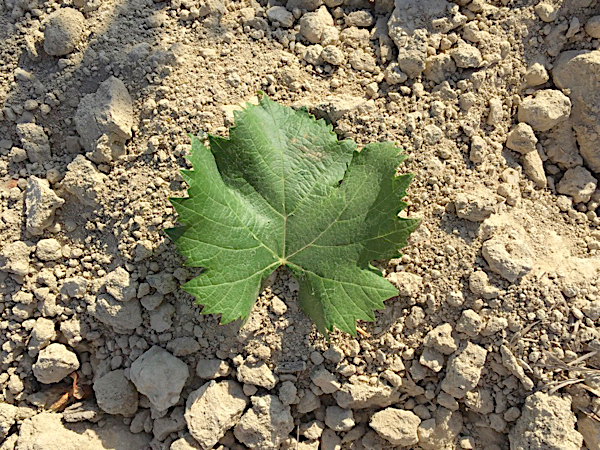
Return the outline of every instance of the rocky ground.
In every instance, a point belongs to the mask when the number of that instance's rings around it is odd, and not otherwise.
[[[422,449],[599,450],[600,444],[600,188],[600,4],[599,0],[251,0],[0,0],[0,450],[140,449]],[[226,134],[240,103],[255,101],[257,90],[286,105],[301,106],[333,123],[337,133],[361,143],[393,139],[411,155],[401,170],[414,172],[407,215],[424,218],[401,259],[382,262],[387,278],[400,289],[374,323],[362,323],[358,339],[336,332],[329,343],[318,335],[296,304],[297,283],[282,271],[263,292],[247,324],[218,325],[218,317],[205,316],[177,286],[193,276],[162,230],[178,220],[167,199],[186,193],[178,170],[187,167],[188,133]]]

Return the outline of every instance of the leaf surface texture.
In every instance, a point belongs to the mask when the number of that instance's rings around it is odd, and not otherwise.
[[[229,139],[209,135],[209,148],[193,136],[190,160],[194,170],[181,171],[188,186],[188,197],[171,199],[182,226],[167,231],[185,257],[187,266],[202,267],[206,270],[182,286],[184,290],[194,295],[206,314],[221,314],[221,323],[247,318],[266,279],[281,265],[287,266],[298,281],[300,306],[323,334],[335,328],[355,334],[357,320],[374,321],[374,310],[384,308],[384,301],[397,294],[397,290],[370,265],[371,260],[397,257],[408,236],[419,225],[416,219],[399,218],[398,213],[407,206],[402,200],[413,175],[396,176],[396,167],[406,158],[392,142],[367,144],[359,153],[353,140],[339,140],[325,120],[317,120],[305,111],[288,108],[263,97],[259,105],[248,105],[243,111],[235,113],[235,126],[230,129]]]

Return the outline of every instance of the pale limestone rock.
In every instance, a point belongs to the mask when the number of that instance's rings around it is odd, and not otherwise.
[[[440,84],[456,71],[457,67],[452,56],[446,53],[429,56],[426,61],[426,66],[422,74],[428,79]]]
[[[137,299],[127,302],[119,302],[110,295],[106,294],[99,294],[94,303],[88,307],[88,311],[97,319],[105,324],[111,326],[117,333],[124,333],[133,330],[142,324],[143,320],[141,314],[141,306]]]
[[[543,162],[540,155],[538,151],[532,151],[523,155],[522,160],[523,170],[528,177],[540,188],[545,188],[547,185],[547,180],[546,175],[544,169]]]
[[[335,25],[332,17],[328,10],[325,6],[322,6],[315,12],[308,13],[303,15],[299,22],[300,26],[300,34],[312,44],[317,44],[321,42],[322,35],[327,28]]]
[[[397,60],[398,67],[400,71],[408,76],[408,78],[417,78],[423,73],[426,68],[426,52],[419,46],[405,47],[399,49]]]
[[[577,421],[577,430],[583,437],[585,444],[588,449],[593,449],[600,448],[600,424],[595,420],[591,418],[586,416],[581,416]]]
[[[329,394],[336,392],[340,388],[340,383],[336,379],[334,375],[322,366],[316,366],[311,375],[311,379],[314,384],[323,390],[324,393]]]
[[[443,368],[445,359],[442,353],[432,348],[425,348],[419,359],[419,363],[424,366],[430,369],[434,372],[440,372]]]
[[[355,27],[349,27],[341,31],[339,37],[342,42],[347,45],[355,49],[360,48],[364,48],[368,46],[370,38],[370,34],[368,30]]]
[[[161,294],[165,295],[174,292],[178,287],[178,283],[173,274],[165,271],[156,274],[149,275],[146,277],[146,281]]]
[[[374,20],[373,16],[369,11],[365,10],[357,10],[359,11],[354,11],[345,16],[344,19],[346,26],[369,27],[374,24]]]
[[[384,73],[385,79],[387,83],[391,85],[404,83],[409,77],[403,72],[402,72],[397,63],[389,64]]]
[[[312,391],[307,389],[307,390],[300,391],[304,394],[301,396],[299,401],[296,407],[299,413],[304,414],[315,410],[319,408],[321,404],[319,397],[315,395]]]
[[[586,23],[584,28],[587,34],[593,38],[599,39],[600,37],[600,15],[596,15],[596,16],[591,17]]]
[[[334,431],[329,429],[325,429],[321,437],[320,448],[322,450],[340,450],[342,447],[342,440]]]
[[[285,302],[282,300],[277,296],[273,296],[271,300],[270,308],[272,312],[278,316],[282,316],[287,312],[288,308]]]
[[[48,138],[43,128],[35,123],[22,123],[17,125],[17,132],[21,140],[22,146],[26,150],[28,158],[32,163],[38,162],[43,164],[51,159],[51,151]]]
[[[462,398],[469,391],[476,387],[481,375],[481,372],[485,363],[487,352],[484,348],[470,342],[468,342],[465,347],[453,354],[448,361],[446,375],[441,385],[442,390],[456,398]]]
[[[66,339],[69,346],[74,347],[78,345],[83,339],[82,334],[82,321],[83,323],[84,331],[86,326],[83,318],[79,318],[74,315],[71,319],[62,321],[60,325],[60,330],[62,334]]]
[[[67,296],[77,298],[82,298],[86,292],[89,283],[87,279],[81,276],[76,276],[65,279],[60,289],[60,293]]]
[[[405,323],[406,327],[410,329],[414,329],[418,327],[423,321],[425,317],[425,313],[421,307],[415,305],[411,308],[411,312],[407,317]]]
[[[456,325],[456,329],[458,332],[466,334],[471,337],[476,337],[483,328],[483,318],[476,312],[470,309],[468,309],[463,311],[459,320]]]
[[[150,326],[155,332],[161,333],[166,331],[172,327],[173,321],[173,316],[175,313],[175,308],[172,304],[168,303],[163,303],[155,309],[150,312]]]
[[[387,279],[395,285],[398,289],[400,295],[409,297],[413,298],[417,296],[422,289],[423,284],[423,280],[421,276],[407,272],[393,272],[387,275]]]
[[[276,450],[287,437],[294,428],[294,422],[291,412],[290,407],[282,404],[276,396],[272,395],[251,396],[252,406],[242,417],[234,428],[234,435],[241,443],[253,450]]]
[[[109,414],[120,414],[124,416],[132,416],[138,410],[138,393],[134,385],[125,376],[123,370],[114,370],[98,378],[94,381],[93,388],[98,406],[105,412]]]
[[[445,134],[443,130],[439,127],[430,123],[423,128],[423,137],[425,144],[430,145],[435,145],[441,141]]]
[[[542,392],[538,392],[527,397],[521,415],[517,420],[509,435],[510,446],[511,450],[579,450],[583,442],[582,435],[575,430],[576,418],[571,409],[571,401],[567,398],[562,398],[557,395],[550,395]]]
[[[224,436],[228,429],[236,425],[240,419],[248,403],[248,398],[244,395],[241,385],[231,379],[218,382],[210,381],[189,395],[186,406],[185,418],[190,432],[202,449],[210,449]]]
[[[38,381],[45,384],[57,383],[70,374],[79,368],[80,364],[76,354],[62,344],[57,343],[53,343],[41,350],[36,361],[32,367],[33,373]]]
[[[437,396],[437,404],[452,411],[458,411],[460,406],[457,400],[452,396],[444,392],[440,392]]]
[[[36,250],[36,257],[42,261],[55,261],[62,258],[62,252],[60,243],[54,238],[47,239],[42,239],[37,243]]]
[[[294,22],[294,16],[285,7],[281,6],[274,6],[267,9],[266,14],[270,21],[279,23],[283,28],[289,28],[293,26]]]
[[[379,450],[380,449],[386,449],[387,446],[389,446],[389,442],[378,434],[378,433],[373,430],[368,430],[360,440],[360,447],[367,449]]]
[[[188,336],[181,336],[183,337],[176,338],[168,342],[167,348],[173,355],[178,356],[185,356],[193,354],[199,351],[201,347],[197,340],[195,338]]]
[[[360,114],[367,114],[375,109],[372,101],[368,101],[361,97],[345,95],[343,96],[330,96],[317,103],[312,105],[312,108],[319,113],[319,116],[325,116],[334,123],[346,116],[353,113]]]
[[[524,122],[530,125],[536,131],[547,131],[562,122],[568,119],[571,112],[571,100],[559,90],[549,89],[539,91],[533,96],[527,97],[519,104],[518,111],[518,118],[519,122]]]
[[[47,227],[53,223],[55,211],[64,204],[65,200],[61,198],[51,189],[47,180],[31,176],[28,180],[25,196],[26,226],[27,231],[33,235],[40,236]]]
[[[482,222],[496,211],[496,207],[497,201],[493,193],[483,186],[477,186],[467,192],[461,192],[456,194],[454,201],[456,212],[459,218],[468,220],[472,222]]]
[[[249,361],[247,360],[237,368],[237,378],[239,382],[256,386],[263,387],[269,390],[273,388],[277,384],[278,378],[271,370],[265,362],[261,361]]]
[[[14,274],[21,277],[26,276],[29,272],[29,264],[30,254],[35,247],[22,241],[15,241],[4,245],[2,249],[0,249],[0,269]]]
[[[289,405],[294,404],[297,398],[297,389],[293,382],[286,380],[280,386],[278,393],[279,398],[283,405]]]
[[[572,119],[569,119],[553,128],[549,133],[550,141],[544,148],[549,160],[563,169],[568,169],[583,165],[583,159],[579,152],[577,144],[577,140],[574,133]]]
[[[469,159],[474,163],[478,164],[483,162],[487,153],[489,148],[487,143],[482,137],[478,136],[474,136],[471,140],[471,144],[470,148]]]
[[[176,406],[168,417],[162,417],[154,420],[153,427],[153,433],[156,440],[160,441],[164,441],[171,433],[175,433],[186,428],[187,424],[184,415],[185,409],[181,406]]]
[[[18,409],[17,407],[7,403],[1,402],[0,405],[0,441],[3,441],[6,437],[11,428],[15,422]]]
[[[327,27],[323,32],[321,39],[321,45],[326,46],[339,44],[340,38],[340,31],[335,27]]]
[[[488,276],[483,270],[477,270],[471,274],[469,278],[469,288],[471,292],[482,297],[487,299],[491,299],[496,298],[499,294],[500,290],[494,286],[491,285]]]
[[[424,339],[423,346],[433,348],[443,354],[449,355],[455,352],[458,348],[456,340],[452,336],[453,329],[451,324],[445,323],[428,332]]]
[[[573,106],[571,117],[573,128],[575,132],[579,146],[579,152],[587,165],[592,171],[600,173],[600,110],[596,107],[600,102],[600,50],[589,51],[585,50],[578,51],[567,51],[560,54],[556,60],[552,72],[554,82],[560,89],[568,89]]]
[[[303,11],[308,11],[310,12],[315,10],[323,4],[323,0],[287,0],[286,7],[290,11],[297,8]],[[330,6],[329,4],[326,6]],[[332,0],[327,0],[330,1]]]
[[[586,169],[581,166],[580,166],[567,170],[562,178],[557,185],[557,191],[561,194],[570,195],[573,199],[574,203],[587,203],[596,189],[598,182],[596,178]]]
[[[510,149],[522,154],[525,154],[536,150],[536,145],[538,140],[532,127],[524,122],[521,122],[510,131],[507,137],[506,146]]]
[[[132,137],[133,113],[132,100],[124,83],[119,79],[113,76],[102,82],[95,93],[86,95],[80,102],[75,115],[75,122],[77,130],[81,138],[81,143],[87,152],[85,156],[97,163],[106,163],[114,160],[123,155],[125,142]]]
[[[92,163],[82,155],[77,155],[73,161],[67,167],[67,171],[61,183],[64,189],[69,193],[74,196],[82,203],[89,206],[96,206],[98,198],[102,193],[106,191],[106,186],[105,184],[106,176],[98,171]]]
[[[231,368],[229,364],[225,361],[217,359],[199,359],[196,368],[196,373],[200,378],[205,379],[215,379],[227,376],[231,373]]]
[[[546,69],[542,64],[538,63],[533,63],[528,69],[525,75],[525,79],[527,86],[532,87],[538,86],[546,83],[549,79],[549,75]]]
[[[325,424],[331,429],[337,432],[346,432],[353,428],[355,424],[353,413],[351,409],[345,409],[335,405],[326,407]]]
[[[343,51],[334,45],[328,45],[323,48],[323,50],[320,55],[321,59],[325,62],[330,64],[334,66],[339,66],[344,64],[346,60],[346,57]]]
[[[585,304],[585,306],[581,307],[581,310],[585,316],[593,321],[597,321],[600,317],[600,300],[594,300],[596,301],[591,301]]]
[[[41,317],[36,320],[36,321],[30,333],[29,341],[27,346],[29,355],[33,357],[37,355],[39,351],[48,346],[56,338],[57,334],[53,320]]]
[[[549,22],[553,22],[556,18],[560,9],[548,1],[541,1],[535,6],[535,11],[542,21],[549,23]]]
[[[322,64],[323,60],[321,59],[321,55],[323,51],[323,47],[319,44],[309,45],[303,53],[303,57],[306,62],[315,66]]]
[[[339,390],[334,392],[333,396],[340,407],[348,409],[364,409],[378,407],[385,407],[397,402],[401,394],[396,388],[392,388],[382,383],[371,385],[355,380],[351,377],[351,382],[342,384]]]
[[[348,58],[350,65],[356,70],[370,72],[375,72],[377,65],[376,61],[373,55],[369,52],[362,50],[358,49],[358,50],[351,52]]]
[[[404,39],[406,35],[411,36],[418,30],[433,32],[439,31],[436,26],[447,17],[450,4],[445,0],[431,0],[424,2],[421,0],[395,0],[395,8],[388,22],[389,34],[398,48],[403,48]]]
[[[147,396],[151,403],[157,411],[164,411],[178,402],[184,385],[189,375],[189,370],[187,365],[181,360],[160,347],[153,346],[132,363],[129,377],[139,392]],[[128,302],[125,305],[132,303]]]
[[[63,56],[72,52],[78,43],[82,40],[85,28],[85,18],[82,13],[72,8],[61,8],[50,14],[44,21],[45,26],[44,33],[44,49],[48,55],[57,56]]]
[[[508,233],[499,233],[490,239],[484,242],[482,249],[482,254],[489,265],[490,269],[509,281],[513,283],[530,272],[534,268],[533,253],[528,243],[518,236]]]
[[[483,63],[483,59],[481,53],[478,48],[469,44],[465,43],[461,43],[456,48],[451,51],[451,55],[455,62],[457,67],[466,69],[471,68],[478,68]]]
[[[438,407],[434,414],[434,417],[423,421],[418,428],[419,446],[424,450],[431,450],[450,449],[455,448],[455,444],[462,429],[463,425],[463,421],[462,414],[458,411],[452,411],[442,407]]]
[[[130,301],[136,297],[137,287],[137,283],[130,281],[130,273],[122,267],[118,267],[104,276],[102,282],[106,292],[117,300],[117,301],[124,302]]]
[[[493,412],[495,407],[494,404],[494,399],[492,390],[488,388],[477,388],[472,391],[467,392],[463,400],[466,407],[470,410],[483,415],[487,415]]]
[[[414,445],[419,442],[417,431],[421,421],[413,412],[390,407],[375,413],[371,418],[370,425],[378,434],[392,445],[406,447]]]

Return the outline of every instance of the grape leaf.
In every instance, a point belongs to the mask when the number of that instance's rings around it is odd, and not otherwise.
[[[407,157],[391,143],[371,143],[358,152],[353,140],[339,141],[331,126],[301,110],[284,107],[263,96],[258,106],[250,105],[235,114],[235,126],[230,129],[229,138],[209,136],[209,149],[194,136],[189,158],[194,170],[183,170],[182,175],[188,186],[188,198],[170,198],[182,226],[166,230],[186,259],[186,265],[205,268],[203,272],[181,287],[193,295],[203,307],[202,314],[221,314],[221,323],[247,318],[265,280],[280,266],[287,266],[299,283],[298,299],[301,307],[323,335],[335,328],[356,335],[356,320],[374,321],[374,310],[384,308],[384,301],[399,293],[371,264],[371,260],[397,257],[408,236],[418,225],[418,220],[397,217],[407,204],[401,201],[412,178],[411,174],[396,176],[396,167]]]

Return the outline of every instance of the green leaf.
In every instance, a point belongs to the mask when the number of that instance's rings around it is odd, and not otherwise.
[[[331,126],[302,110],[296,111],[263,97],[258,106],[248,105],[243,111],[235,113],[235,124],[228,139],[209,135],[209,149],[193,136],[191,153],[188,157],[193,167],[193,171],[181,171],[189,186],[188,197],[171,199],[182,226],[167,231],[185,257],[187,266],[203,267],[205,271],[184,285],[183,289],[196,297],[198,303],[204,305],[203,314],[221,314],[221,323],[247,318],[265,280],[281,265],[288,266],[300,284],[299,304],[324,335],[334,327],[356,335],[356,320],[374,321],[374,310],[384,308],[384,301],[398,294],[397,290],[369,263],[373,260],[397,257],[408,236],[418,225],[418,220],[398,217],[398,213],[407,206],[402,200],[413,175],[395,176],[397,165],[407,157],[390,142],[368,144],[359,153],[353,140],[339,141]]]

